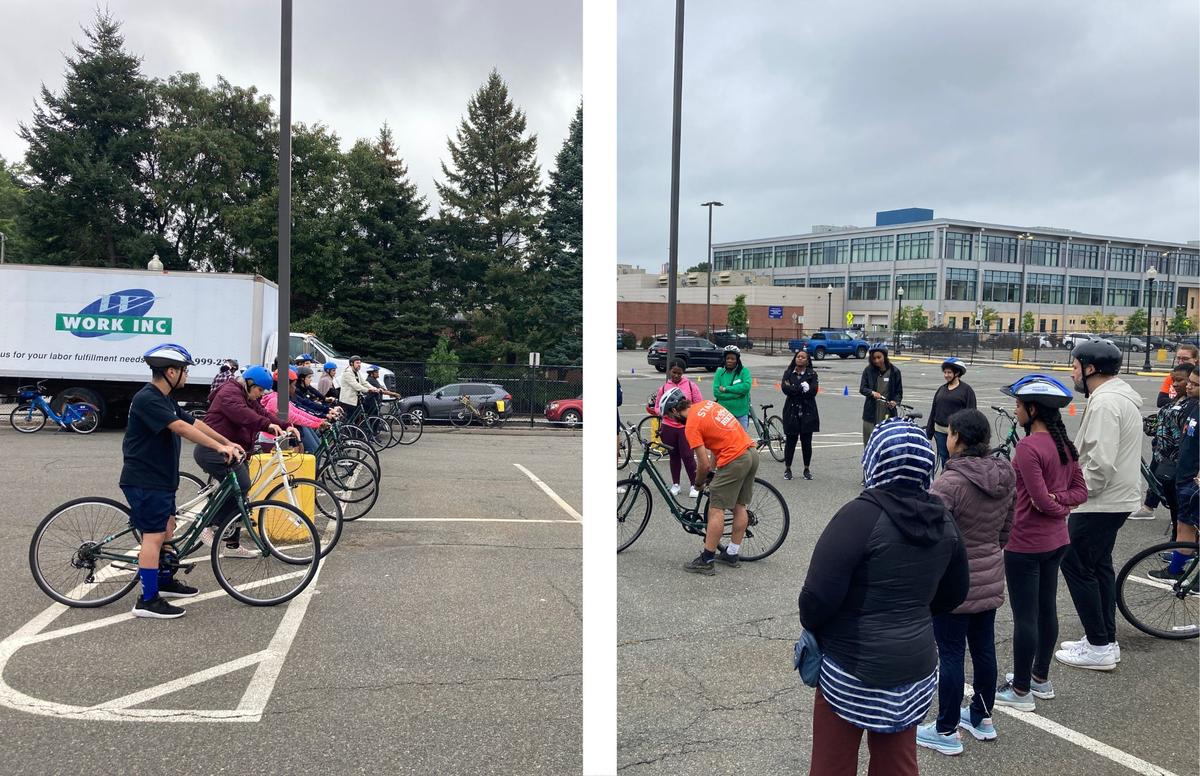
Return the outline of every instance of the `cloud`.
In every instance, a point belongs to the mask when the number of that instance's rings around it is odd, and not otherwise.
[[[932,207],[939,216],[1030,226],[1054,226],[1104,234],[1183,241],[1200,238],[1200,77],[1200,15],[1194,2],[1023,0],[991,4],[930,0],[909,3],[769,2],[738,5],[692,0],[686,12],[681,170],[680,263],[684,267],[705,259],[707,220],[699,202],[717,198],[727,205],[714,214],[714,241],[804,233],[817,223],[872,225],[875,211],[908,206]],[[619,260],[654,268],[667,261],[673,28],[673,6],[623,1],[619,9],[618,96]]]
[[[435,180],[440,178],[439,162],[447,158],[446,139],[453,135],[470,99],[494,67],[508,83],[514,104],[526,111],[529,131],[536,133],[543,174],[551,168],[582,94],[582,24],[580,3],[543,0],[497,3],[484,0],[445,0],[435,3],[395,3],[382,0],[349,0],[337,3],[303,0],[295,3],[293,33],[293,120],[324,123],[336,132],[348,148],[357,138],[374,137],[385,120],[391,125],[414,182],[436,204]],[[175,72],[198,72],[209,86],[221,75],[239,86],[253,86],[277,99],[279,91],[279,3],[236,0],[158,3],[108,0],[106,7],[122,22],[127,50],[142,57],[144,75],[163,78]],[[24,143],[16,136],[18,123],[30,121],[34,98],[43,82],[54,92],[62,88],[64,57],[83,36],[80,27],[91,23],[96,7],[94,0],[9,0],[5,10],[6,30],[21,32],[5,36],[5,67],[0,69],[0,155],[12,160],[24,157]]]

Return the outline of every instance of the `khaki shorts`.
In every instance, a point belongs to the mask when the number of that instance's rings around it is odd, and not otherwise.
[[[759,464],[759,454],[756,448],[748,448],[743,454],[724,466],[717,469],[709,488],[710,496],[709,506],[721,509],[732,509],[736,504],[749,505],[753,491],[753,483]]]

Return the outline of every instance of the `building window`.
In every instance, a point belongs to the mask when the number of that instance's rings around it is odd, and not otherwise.
[[[740,250],[735,249],[731,250],[726,250],[714,251],[713,257],[714,271],[727,271],[741,268],[740,265],[735,267],[735,264],[740,264]]]
[[[1032,266],[1059,267],[1060,242],[1051,240],[1031,240],[1027,247],[1026,264]]]
[[[777,267],[798,267],[807,265],[807,246],[802,244],[778,246],[775,249],[775,262]]]
[[[937,300],[937,273],[913,273],[911,274],[898,274],[896,280],[897,289],[904,289],[903,301]]]
[[[996,271],[984,271],[983,290],[983,301],[992,302],[1018,302],[1021,283],[1021,276],[1019,272]]]
[[[1103,279],[1098,277],[1080,276],[1074,276],[1070,278],[1068,297],[1068,304],[1098,307],[1102,304],[1103,288]]]
[[[1200,275],[1200,255],[1194,253],[1182,252],[1176,255],[1176,273],[1181,276],[1190,277]]]
[[[834,240],[832,241],[814,242],[809,244],[810,263],[812,266],[838,264],[847,264],[849,240]]]
[[[893,250],[894,236],[889,235],[885,236],[876,236],[852,239],[851,244],[851,263],[890,261],[893,257]]]
[[[845,288],[845,277],[840,274],[835,276],[811,276],[809,279],[809,288],[822,289],[832,285],[836,289]]]
[[[1011,333],[1015,331],[1015,325],[1016,319],[1011,317],[1007,319],[1008,321],[1007,331]]]
[[[985,235],[981,239],[984,261],[1017,264],[1017,241],[1015,237],[1007,237],[996,235]]]
[[[931,257],[932,251],[932,232],[917,232],[919,233],[899,234],[897,241],[897,260],[927,259]]]
[[[1051,319],[1051,333],[1058,333],[1058,319]]]
[[[970,320],[968,317],[964,316],[961,321],[961,328],[966,331],[969,327]]]
[[[773,278],[773,286],[791,286],[806,287],[806,278],[802,277],[796,278]]]
[[[1169,306],[1175,297],[1175,283],[1161,280],[1155,280],[1153,291],[1153,299],[1151,303],[1152,307],[1159,308]]]
[[[1047,322],[1044,318],[1039,320],[1039,333],[1046,333],[1046,326]]]
[[[976,297],[977,270],[972,269],[956,268],[950,267],[946,269],[945,298],[949,300],[968,301],[974,301]]]
[[[1071,243],[1070,247],[1069,264],[1070,268],[1101,270],[1100,253],[1100,245]]]
[[[1113,272],[1139,272],[1137,253],[1137,249],[1129,247],[1109,247],[1109,270]]]
[[[773,248],[770,247],[760,248],[752,248],[743,250],[742,255],[742,269],[754,270],[771,268],[773,259]]]
[[[1114,278],[1108,278],[1107,305],[1111,307],[1140,307],[1140,297],[1141,281],[1136,279]]]
[[[1041,304],[1061,304],[1063,300],[1063,276],[1037,273],[1028,273],[1026,287],[1026,302]]]
[[[851,276],[849,280],[848,292],[848,300],[884,300],[889,299],[890,279],[887,274],[875,275]]]
[[[956,316],[949,316],[949,328],[956,328],[956,324],[957,318]]]
[[[948,231],[945,234],[944,258],[948,259],[968,261],[973,259],[972,248],[973,234]]]

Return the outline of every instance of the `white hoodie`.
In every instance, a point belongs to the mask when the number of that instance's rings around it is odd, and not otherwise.
[[[1100,385],[1091,395],[1086,406],[1076,443],[1080,457],[1079,461],[1088,491],[1088,500],[1073,512],[1133,512],[1142,502],[1141,453],[1143,441],[1141,412],[1143,399],[1122,379],[1114,377]]]

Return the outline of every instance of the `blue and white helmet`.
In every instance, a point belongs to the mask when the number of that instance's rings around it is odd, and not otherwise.
[[[1043,374],[1031,374],[1023,377],[1011,384],[1000,389],[1003,394],[1025,401],[1035,402],[1059,409],[1066,406],[1073,400],[1073,392],[1057,379],[1051,376]]]
[[[673,409],[681,403],[687,400],[681,389],[673,387],[663,393],[659,399],[657,409],[659,417],[665,417],[667,412]]]
[[[961,378],[967,372],[967,365],[963,360],[957,357],[950,357],[943,361],[941,366],[943,370],[948,368],[956,371]]]
[[[182,368],[196,364],[189,352],[180,345],[172,343],[165,343],[154,347],[144,353],[143,360],[153,369]]]

